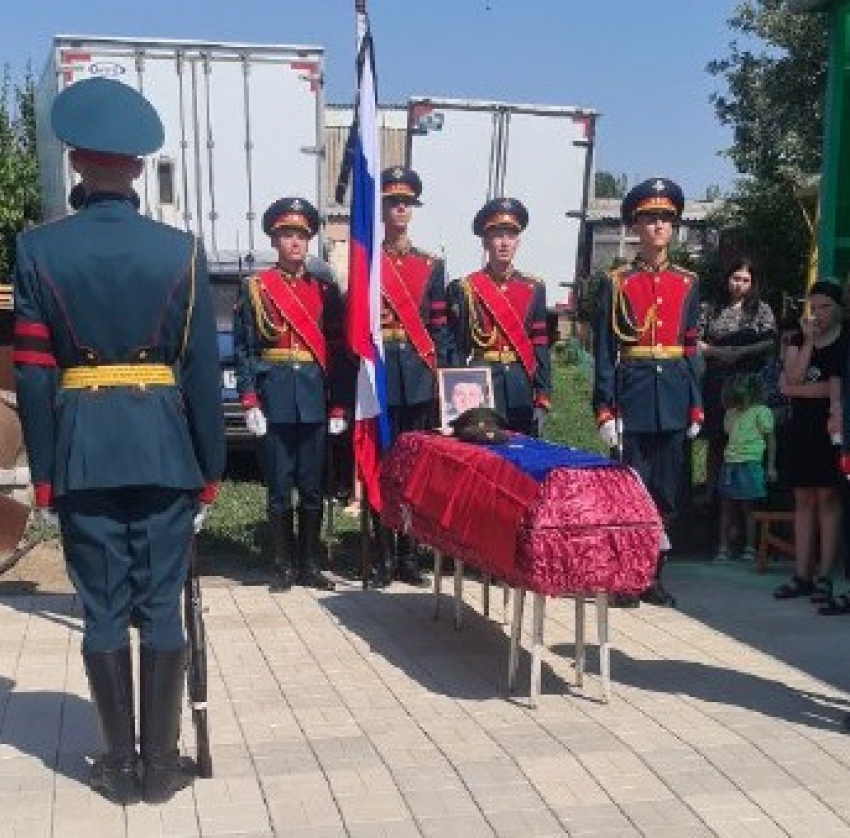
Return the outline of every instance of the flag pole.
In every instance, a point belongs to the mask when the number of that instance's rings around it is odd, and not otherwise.
[[[383,350],[379,328],[380,284],[379,260],[376,251],[380,214],[379,200],[380,156],[377,116],[377,96],[371,35],[365,0],[355,0],[356,46],[356,97],[353,122],[347,146],[346,166],[351,177],[351,212],[348,295],[346,326],[347,341],[353,354],[360,359],[356,390],[353,435],[355,472],[361,482],[361,577],[363,588],[367,587],[372,576],[372,552],[370,548],[370,526],[381,507],[378,474],[381,447],[386,428],[383,368]]]
[[[370,529],[371,525],[368,500],[365,490],[361,481],[360,528],[360,565],[361,583],[364,590],[368,588],[370,579],[372,575],[372,557],[370,539]],[[366,0],[355,0],[355,50],[359,53],[361,31],[361,16],[365,17],[367,13],[366,6]],[[357,479],[357,468],[355,468],[355,479]],[[378,534],[376,531],[375,538],[377,543]]]

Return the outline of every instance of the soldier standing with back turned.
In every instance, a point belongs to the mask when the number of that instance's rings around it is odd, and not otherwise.
[[[180,602],[193,530],[200,528],[224,467],[225,453],[215,321],[204,255],[194,236],[140,216],[133,203],[133,181],[144,171],[142,156],[156,151],[163,143],[163,127],[153,107],[130,86],[97,77],[75,83],[56,96],[51,116],[53,130],[70,148],[70,163],[82,178],[84,201],[76,215],[23,232],[18,241],[15,280],[15,358],[18,400],[38,509],[47,520],[57,513],[67,565],[84,610],[83,658],[107,753],[93,764],[91,788],[116,803],[164,802],[192,780],[177,751],[186,662]],[[132,610],[140,628],[140,761],[136,751],[131,648],[128,627]]]
[[[601,286],[597,320],[594,330],[595,377],[592,403],[603,442],[612,450],[622,445],[622,459],[638,473],[653,498],[666,525],[675,517],[686,439],[697,436],[703,416],[699,378],[695,364],[699,299],[697,276],[670,263],[667,248],[685,205],[681,187],[666,178],[655,178],[634,186],[621,203],[622,220],[639,236],[639,253],[632,263],[614,270]],[[675,600],[662,585],[661,572],[669,544],[662,544],[655,581],[640,598],[657,605],[675,605]],[[637,605],[637,598],[620,597],[616,605]]]

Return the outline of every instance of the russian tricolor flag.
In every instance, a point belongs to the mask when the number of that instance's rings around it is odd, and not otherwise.
[[[381,336],[380,236],[381,222],[380,168],[380,148],[373,46],[364,2],[357,2],[357,96],[350,144],[352,185],[347,322],[347,339],[351,350],[359,359],[353,433],[356,469],[371,507],[379,512],[382,507],[378,479],[380,453],[389,443],[389,431],[386,412],[383,344]]]

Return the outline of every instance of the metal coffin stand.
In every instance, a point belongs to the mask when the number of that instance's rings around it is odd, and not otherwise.
[[[597,631],[600,659],[600,673],[604,703],[609,703],[611,695],[610,678],[610,650],[608,596],[605,592],[593,595],[571,594],[575,601],[575,686],[583,689],[586,658],[585,651],[585,631],[586,603],[588,599],[595,599],[597,613]],[[546,595],[533,592],[532,610],[531,662],[529,704],[533,709],[538,706],[541,689],[542,655],[544,650],[544,630]],[[506,624],[511,590],[514,595],[510,634],[510,647],[507,678],[507,693],[513,693],[516,685],[526,589],[509,587],[503,583],[503,624]],[[454,624],[456,631],[462,627],[463,591],[463,563],[455,559],[453,592]],[[442,581],[442,553],[434,551],[433,589],[435,606],[434,619],[439,619],[441,607]],[[489,617],[490,577],[486,575],[482,581],[483,614]]]

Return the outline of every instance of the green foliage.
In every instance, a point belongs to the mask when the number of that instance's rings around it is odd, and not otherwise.
[[[0,79],[0,280],[11,273],[14,257],[14,244],[16,235],[28,224],[39,219],[38,170],[35,139],[34,86],[32,76],[28,73],[22,83],[12,86],[9,70],[6,66]]]
[[[597,268],[588,276],[582,279],[577,289],[577,316],[579,320],[591,323],[595,321],[596,316],[599,287],[607,275],[607,271]]]
[[[730,28],[746,37],[748,43],[762,42],[758,51],[733,40],[729,46],[731,54],[708,64],[709,73],[726,79],[728,93],[716,93],[711,97],[720,121],[734,130],[734,143],[728,153],[740,173],[760,179],[773,179],[783,171],[804,175],[818,170],[820,162],[826,70],[826,22],[823,15],[799,15],[786,12],[784,0],[743,0],[728,21]]]
[[[770,180],[753,178],[739,183],[729,214],[723,249],[727,252],[727,261],[731,261],[733,254],[749,254],[757,259],[764,282],[763,295],[777,307],[783,293],[799,296],[805,286],[806,267],[812,242],[811,232],[798,199],[795,194],[796,186],[787,179]]]
[[[599,171],[595,173],[594,188],[594,197],[598,199],[618,199],[624,197],[628,186],[627,176],[622,172],[618,177],[607,171]]]
[[[263,551],[263,534],[262,529],[265,518],[265,489],[259,481],[223,481],[215,502],[211,508],[209,517],[199,539],[202,548],[216,552],[259,557]]]
[[[554,396],[552,400],[552,410],[544,428],[544,437],[553,442],[587,450],[602,451],[601,444],[598,436],[591,406],[591,380],[580,365],[569,365],[556,361],[553,365]]]
[[[811,236],[795,192],[806,177],[820,169],[826,75],[826,23],[823,15],[794,15],[785,10],[784,0],[742,0],[728,22],[731,29],[745,38],[731,41],[728,56],[710,62],[707,71],[726,82],[727,90],[711,96],[719,121],[733,129],[733,144],[727,153],[743,176],[730,200],[725,225],[736,228],[734,253],[748,252],[758,258],[775,299],[785,290],[798,291],[803,285]]]

